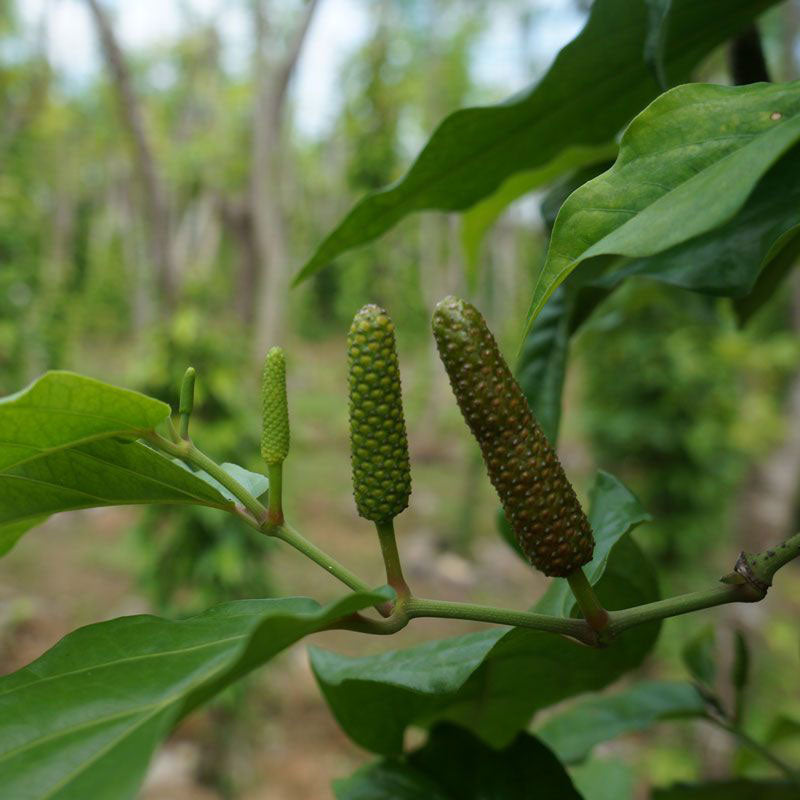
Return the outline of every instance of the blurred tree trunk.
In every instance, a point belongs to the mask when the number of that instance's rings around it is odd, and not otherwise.
[[[235,308],[237,316],[247,331],[252,331],[255,320],[256,299],[259,260],[253,227],[253,220],[250,205],[241,198],[221,197],[218,201],[218,206],[223,225],[235,243],[239,258],[239,263],[236,271]]]
[[[142,108],[134,89],[131,74],[106,12],[97,0],[86,0],[94,20],[103,53],[117,96],[121,123],[130,140],[134,167],[142,192],[142,209],[147,228],[150,254],[157,271],[157,282],[162,301],[162,310],[166,315],[174,308],[177,297],[177,280],[171,245],[169,203],[158,168],[152,145],[147,133]]]
[[[741,545],[748,550],[759,550],[778,543],[793,533],[798,499],[800,495],[800,369],[790,381],[786,399],[785,422],[785,434],[781,443],[763,459],[751,468],[745,480],[739,502],[738,521]],[[792,304],[791,327],[800,335],[800,273],[794,273],[792,284]]]
[[[29,81],[28,92],[23,102],[10,106],[6,101],[3,115],[0,119],[0,171],[3,166],[3,156],[10,145],[19,137],[25,133],[46,103],[50,86],[51,72],[50,66],[43,54],[33,69]]]
[[[256,96],[252,133],[251,212],[259,268],[254,345],[258,357],[270,346],[279,343],[283,337],[289,278],[289,251],[286,221],[281,203],[281,185],[284,169],[281,137],[288,86],[299,59],[318,1],[310,0],[306,3],[302,17],[281,59],[276,62],[268,56],[268,35],[268,25],[263,0],[255,0],[253,7],[256,34],[255,85]]]

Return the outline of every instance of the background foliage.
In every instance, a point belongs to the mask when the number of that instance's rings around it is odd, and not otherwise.
[[[338,798],[525,796],[527,767],[563,798],[788,797],[789,790],[725,723],[798,764],[797,570],[781,573],[781,593],[765,605],[714,612],[715,637],[700,618],[635,631],[598,653],[536,632],[429,623],[387,644],[327,633],[315,638],[308,669],[304,650],[291,649],[235,690],[223,688],[329,618],[331,610],[303,598],[251,600],[304,593],[332,603],[343,593],[218,509],[231,503],[219,486],[133,442],[139,431],[161,423],[187,363],[199,372],[194,434],[217,459],[259,471],[257,383],[264,346],[280,340],[288,351],[294,443],[286,478],[290,518],[379,584],[381,577],[371,533],[355,519],[347,474],[344,332],[354,311],[366,301],[385,304],[398,324],[414,473],[412,508],[400,520],[400,545],[411,581],[428,594],[544,610],[569,615],[569,594],[532,576],[494,532],[495,502],[435,360],[427,326],[432,303],[450,291],[470,297],[483,310],[517,370],[528,398],[590,507],[600,545],[591,573],[611,608],[655,599],[658,590],[648,557],[657,564],[662,594],[689,589],[728,570],[739,549],[759,549],[795,531],[800,514],[800,293],[792,270],[797,252],[799,5],[793,0],[530,2],[340,2],[228,4],[241,29],[232,39],[221,12],[178,3],[176,33],[130,44],[119,5],[60,0],[97,35],[96,66],[81,77],[54,57],[59,5],[0,4],[0,395],[10,395],[48,369],[70,369],[145,392],[151,401],[62,375],[4,403],[0,452],[5,478],[26,478],[27,492],[0,491],[0,659],[6,704],[29,692],[30,730],[7,714],[0,771],[16,763],[19,794],[36,794],[36,718],[70,695],[59,724],[81,724],[80,685],[69,684],[70,662],[117,635],[150,658],[179,630],[206,654],[190,665],[171,661],[135,696],[109,697],[94,747],[114,742],[92,771],[60,786],[64,796],[78,796],[116,758],[134,759],[141,778],[157,739],[204,699],[217,699],[182,723],[151,767],[145,797],[328,797],[331,777]],[[350,14],[365,31],[337,64],[328,122],[314,131],[304,127],[301,70],[336,15]],[[50,512],[124,503],[174,505],[70,512],[21,537]],[[756,19],[767,62],[740,56]],[[67,774],[85,757],[54,745],[48,758]],[[448,775],[434,767],[456,750],[475,771]],[[117,409],[113,420],[75,416],[100,398]],[[49,411],[37,418],[16,418],[43,399]],[[68,630],[109,617],[120,618],[82,629],[49,650]],[[214,643],[227,637],[246,637],[245,646]],[[629,682],[588,698],[625,674]],[[513,60],[511,76],[491,65]]]

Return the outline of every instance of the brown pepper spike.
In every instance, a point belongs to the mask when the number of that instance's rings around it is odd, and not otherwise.
[[[490,477],[521,548],[534,566],[549,576],[565,577],[592,559],[594,544],[591,527],[556,455],[535,419],[519,385],[514,378],[480,312],[473,305],[451,296],[439,301],[434,312],[432,326],[438,349],[462,414],[480,446]]]

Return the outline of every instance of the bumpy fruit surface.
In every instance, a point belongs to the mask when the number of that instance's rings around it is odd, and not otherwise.
[[[262,379],[262,406],[263,418],[261,448],[261,454],[267,464],[278,464],[283,462],[289,451],[290,435],[286,389],[285,366],[285,357],[281,348],[275,346],[267,353],[264,363]]]
[[[355,316],[348,335],[351,449],[351,455],[354,495],[358,511],[362,517],[377,522],[389,521],[407,507],[411,488],[409,458],[393,323],[384,310],[376,305],[365,305]]]
[[[483,318],[473,305],[453,297],[448,297],[437,304],[433,317],[433,329],[438,349],[463,416],[480,446],[490,477],[521,548],[534,566],[549,576],[566,576],[592,559],[594,543],[591,527],[555,453],[542,432]]]

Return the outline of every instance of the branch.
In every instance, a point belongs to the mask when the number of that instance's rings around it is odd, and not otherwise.
[[[332,628],[384,635],[399,631],[415,618],[430,617],[468,620],[519,627],[567,636],[590,646],[602,647],[627,629],[646,623],[728,603],[741,602],[756,602],[764,598],[777,570],[800,555],[800,532],[778,546],[758,553],[741,553],[733,572],[723,577],[718,586],[626,609],[608,612],[608,624],[596,631],[584,619],[559,617],[531,612],[465,603],[419,598],[409,595],[404,581],[394,580],[399,589],[397,602],[380,605],[377,609],[386,620],[373,620],[355,614],[333,623]],[[171,442],[154,432],[145,437],[155,447],[203,470],[228,489],[242,504],[247,511],[235,511],[250,527],[282,540],[312,560],[354,591],[370,591],[371,587],[285,522],[278,524],[270,521],[267,508],[229,474],[189,441]],[[384,530],[381,545],[390,551],[389,568],[390,578],[403,578],[396,552],[386,541],[389,531]]]
[[[800,774],[791,766],[778,757],[766,747],[754,739],[739,727],[724,719],[720,719],[708,714],[705,719],[733,736],[744,746],[750,749],[779,770],[796,786],[800,789]]]
[[[721,584],[702,591],[690,593],[644,605],[609,613],[610,620],[607,630],[610,636],[614,636],[631,627],[651,621],[677,616],[694,611],[729,603],[742,602],[758,602],[765,597],[777,570],[800,555],[800,532],[780,545],[757,553],[741,553],[733,572],[721,578]]]
[[[583,619],[558,617],[549,615],[464,603],[425,599],[412,597],[404,605],[405,612],[410,619],[424,617],[449,618],[484,622],[525,628],[569,636],[585,644],[596,646],[599,644],[597,635]]]

